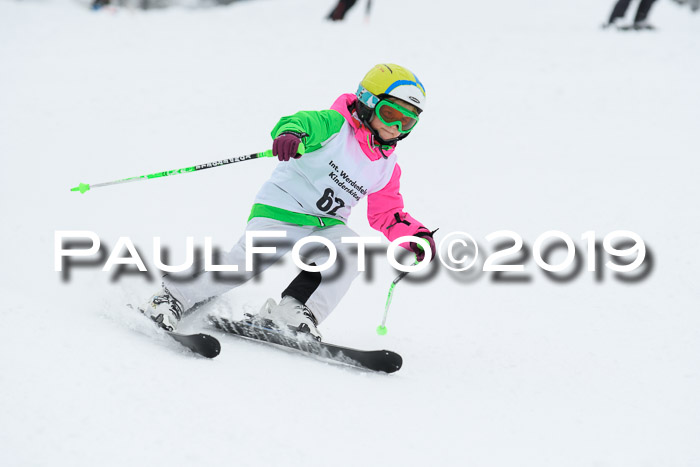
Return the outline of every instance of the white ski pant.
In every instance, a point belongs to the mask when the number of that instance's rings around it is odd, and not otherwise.
[[[222,280],[212,272],[202,270],[192,279],[185,281],[177,281],[168,276],[163,277],[164,283],[173,296],[180,301],[186,310],[201,302],[223,294],[255,277],[291,250],[296,242],[307,236],[319,236],[330,240],[336,247],[338,258],[330,269],[319,273],[301,272],[284,291],[282,295],[291,295],[306,304],[320,323],[333,311],[359,273],[356,261],[352,260],[358,246],[341,242],[341,237],[356,237],[356,232],[344,225],[339,225],[327,227],[301,226],[267,218],[259,217],[249,220],[245,231],[285,231],[286,237],[271,239],[256,238],[252,246],[275,246],[276,251],[272,253],[256,253],[253,257],[258,258],[252,271],[246,271],[246,233],[244,233],[236,244],[215,263],[221,265],[238,265],[238,272],[224,273],[233,279]],[[302,248],[303,259],[306,264],[322,265],[328,260],[330,252],[327,247],[314,243]]]

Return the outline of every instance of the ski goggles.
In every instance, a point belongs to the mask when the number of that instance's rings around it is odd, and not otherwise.
[[[397,126],[400,133],[405,134],[409,133],[419,120],[419,115],[395,103],[388,100],[383,100],[375,105],[375,113],[381,122],[388,126]]]

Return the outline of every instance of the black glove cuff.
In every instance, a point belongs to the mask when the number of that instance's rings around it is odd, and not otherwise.
[[[289,131],[285,131],[276,136],[279,137],[286,134],[290,134],[295,136],[301,140],[306,137],[310,135],[307,134],[302,132]]]
[[[422,227],[426,229],[424,230],[420,230],[414,234],[414,236],[426,238],[428,237],[432,238],[435,233],[439,230],[439,228],[432,231],[424,227]]]

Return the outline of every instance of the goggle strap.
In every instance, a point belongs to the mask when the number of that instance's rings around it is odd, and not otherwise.
[[[380,99],[365,88],[360,84],[356,93],[358,100],[370,108],[375,108],[380,101]]]

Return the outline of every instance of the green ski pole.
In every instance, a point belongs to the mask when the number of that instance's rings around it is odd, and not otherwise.
[[[401,281],[409,272],[407,271],[402,272],[395,278],[390,287],[388,294],[383,317],[382,324],[377,327],[376,331],[378,335],[386,335],[387,333],[386,323],[389,309],[392,300],[393,294],[394,289],[399,281]],[[412,264],[414,266],[418,264],[418,260]]]
[[[157,178],[175,175],[178,174],[198,171],[244,161],[266,157],[274,157],[271,149],[263,152],[246,155],[193,166],[185,168],[160,172],[113,181],[90,185],[90,184],[81,183],[77,186],[71,189],[71,191],[79,191],[81,194],[93,188],[126,183]]]

